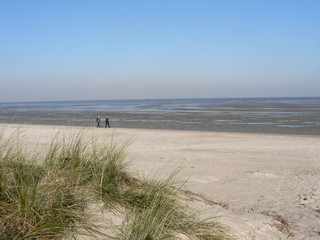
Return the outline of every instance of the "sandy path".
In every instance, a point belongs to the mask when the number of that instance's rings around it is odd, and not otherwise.
[[[128,159],[131,163],[131,168],[152,177],[156,176],[160,178],[167,176],[176,169],[180,169],[178,179],[189,179],[186,188],[196,193],[205,195],[206,198],[222,204],[210,206],[196,200],[192,201],[195,207],[210,208],[205,214],[210,215],[223,215],[224,217],[219,220],[231,226],[238,239],[320,239],[320,137],[313,136],[280,135],[204,132],[155,130],[131,129],[103,129],[89,128],[88,135],[104,138],[111,138],[114,134],[118,141],[129,139],[134,140],[128,150]],[[31,146],[40,146],[51,138],[57,131],[68,132],[73,127],[46,126],[36,125],[19,125]],[[16,129],[18,125],[7,125],[8,132]]]

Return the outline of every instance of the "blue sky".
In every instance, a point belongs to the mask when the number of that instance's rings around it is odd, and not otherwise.
[[[320,0],[114,0],[54,0],[50,1],[36,0],[1,0],[0,8],[0,102],[21,101],[78,100],[113,99],[234,97],[275,97],[320,96]]]

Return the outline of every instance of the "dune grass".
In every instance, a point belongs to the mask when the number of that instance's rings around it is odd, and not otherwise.
[[[45,167],[45,164],[39,164],[39,159],[29,159],[21,149],[19,140],[15,141],[12,138],[8,141],[2,137],[0,146],[0,233],[1,239],[49,239],[60,238],[69,232],[75,230],[75,224],[85,222],[83,211],[86,203],[76,196],[76,186],[70,181],[66,181],[66,179],[54,169]]]
[[[181,234],[195,240],[218,240],[229,239],[223,226],[211,220],[199,220],[196,212],[190,210],[180,199],[182,192],[176,185],[175,174],[162,181],[139,179],[129,172],[125,160],[127,144],[115,144],[114,141],[100,143],[95,140],[88,141],[84,132],[73,133],[65,137],[57,136],[52,140],[44,154],[27,154],[23,149],[19,134],[15,133],[9,137],[5,137],[4,130],[0,135],[0,233],[1,239],[61,239],[76,235],[80,231],[87,231],[86,234],[97,232],[94,225],[90,223],[90,217],[85,210],[89,201],[102,201],[106,211],[118,211],[125,216],[121,225],[117,227],[118,231],[111,239],[139,240],[177,239]]]

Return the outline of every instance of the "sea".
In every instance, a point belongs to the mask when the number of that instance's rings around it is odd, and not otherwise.
[[[101,115],[101,127],[104,127],[104,117],[109,116],[111,128],[130,128],[153,129],[232,132],[312,135],[320,135],[320,97],[310,97],[306,98],[217,98],[195,99],[154,99],[132,100],[109,100],[75,101],[29,102],[0,103],[0,123],[34,124],[75,126],[96,127],[96,117]]]

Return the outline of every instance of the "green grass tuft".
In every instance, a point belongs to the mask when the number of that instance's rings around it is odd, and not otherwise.
[[[196,212],[192,211],[180,200],[183,184],[177,187],[176,173],[172,174],[167,180],[161,181],[138,179],[128,172],[125,160],[127,144],[115,144],[113,140],[108,143],[95,141],[88,141],[83,131],[64,137],[57,136],[53,139],[44,155],[39,154],[32,157],[23,150],[19,131],[8,137],[4,137],[4,132],[0,133],[0,235],[2,240],[21,239],[59,239],[72,236],[84,231],[88,234],[100,232],[90,222],[90,217],[86,212],[88,203],[94,201],[104,203],[105,211],[117,211],[125,216],[123,223],[118,227],[119,231],[114,235],[114,239],[142,240],[175,239],[180,233],[194,240],[220,240],[229,239],[223,226],[211,220],[199,220]]]

